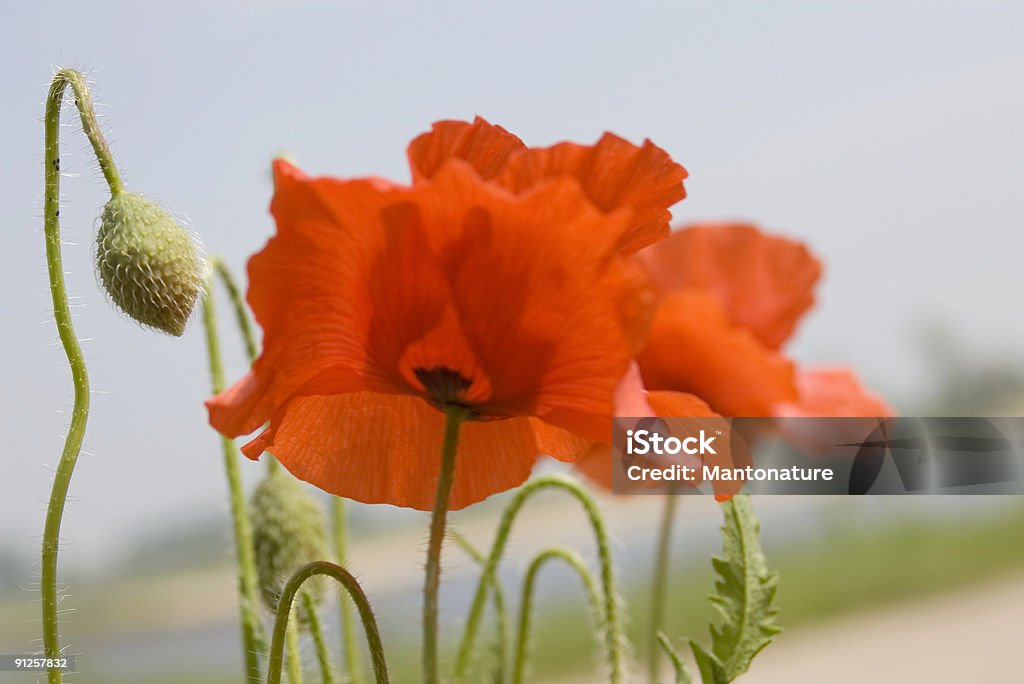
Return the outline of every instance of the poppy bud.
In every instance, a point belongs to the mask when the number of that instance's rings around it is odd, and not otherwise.
[[[182,335],[201,289],[203,277],[201,260],[192,235],[165,211],[144,197],[135,193],[121,192],[113,196],[103,209],[96,245],[96,262],[99,278],[116,306],[139,323],[161,330],[175,336]]]
[[[254,490],[251,499],[251,517],[258,578],[265,602],[271,610],[276,610],[278,598],[288,577],[302,566],[312,561],[326,559],[329,553],[322,509],[297,480],[280,467],[264,479]],[[318,577],[303,583],[303,591],[317,602],[323,597],[325,583]]]

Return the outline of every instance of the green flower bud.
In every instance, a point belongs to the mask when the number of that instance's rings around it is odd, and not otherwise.
[[[276,610],[278,598],[287,579],[300,567],[310,562],[329,558],[329,553],[323,512],[320,506],[294,477],[279,467],[264,479],[253,491],[250,508],[258,578],[265,602],[271,610]],[[320,578],[315,578],[303,583],[303,589],[316,603],[322,599],[327,584]]]
[[[103,209],[96,245],[96,262],[99,279],[117,307],[138,322],[176,336],[182,335],[202,287],[203,268],[193,236],[164,210],[142,196],[134,193],[121,192],[113,196]]]

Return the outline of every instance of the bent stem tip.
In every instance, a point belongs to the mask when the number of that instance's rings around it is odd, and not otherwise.
[[[603,609],[597,582],[581,556],[573,550],[557,547],[540,552],[530,563],[524,580],[520,608],[512,683],[521,684],[524,678],[531,619],[531,612],[537,575],[542,566],[553,560],[561,560],[574,570],[579,577],[583,586],[587,603],[595,620],[598,630],[606,629]]]
[[[555,474],[534,478],[520,488],[504,510],[492,548],[478,582],[459,649],[453,680],[458,683],[464,680],[480,623],[488,588],[494,580],[498,564],[504,552],[514,520],[527,501],[538,492],[547,489],[560,489],[577,500],[583,508],[594,534],[597,549],[606,627],[605,636],[609,670],[609,679],[612,684],[619,684],[624,678],[624,661],[628,643],[623,633],[611,551],[605,524],[594,499],[579,482],[569,477]]]
[[[326,561],[315,561],[302,567],[293,574],[283,588],[276,612],[268,664],[267,684],[280,684],[283,670],[286,635],[293,603],[303,583],[315,575],[324,575],[332,578],[340,583],[356,606],[362,620],[375,677],[376,684],[389,684],[388,668],[378,626],[369,601],[359,583],[351,573],[336,564]]]
[[[62,264],[59,207],[61,172],[59,146],[60,115],[66,87],[70,85],[75,95],[75,103],[86,134],[91,143],[112,195],[122,192],[122,185],[107,144],[100,131],[84,76],[72,69],[62,69],[53,77],[46,101],[44,117],[44,231],[48,278],[57,330],[71,370],[74,389],[74,404],[70,423],[58,465],[55,472],[47,508],[41,551],[41,599],[44,654],[48,658],[60,657],[58,609],[57,570],[60,529],[70,483],[85,434],[89,411],[89,384],[86,364],[73,326]],[[49,684],[60,684],[63,675],[59,669],[52,668],[47,671]]]

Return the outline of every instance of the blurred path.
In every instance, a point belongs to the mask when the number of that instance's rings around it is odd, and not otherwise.
[[[976,682],[998,682],[1002,684],[1024,684],[1024,664],[1021,639],[1024,610],[1024,574],[923,601],[869,611],[858,615],[786,631],[757,658],[751,671],[737,680],[740,684],[815,684],[826,681],[830,684],[905,684],[909,682],[927,682],[931,684],[972,684]],[[593,679],[584,677],[558,681],[558,684],[589,684]]]
[[[984,682],[1024,683],[1024,662],[1021,657],[1022,616],[1024,612],[1024,575],[914,603],[874,610],[859,615],[793,631],[790,636],[781,638],[762,653],[749,674],[739,680],[745,684],[801,684],[827,680],[831,684],[928,682],[932,684],[954,684]]]

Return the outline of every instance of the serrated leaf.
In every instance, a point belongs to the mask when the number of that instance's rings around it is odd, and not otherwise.
[[[702,684],[728,684],[730,680],[727,678],[725,670],[722,664],[715,655],[707,651],[695,641],[691,640],[690,643],[695,660],[701,675]]]
[[[722,618],[720,624],[711,626],[713,657],[697,644],[692,645],[705,684],[728,684],[747,671],[752,660],[780,630],[776,623],[778,608],[775,603],[778,580],[777,573],[769,571],[759,542],[760,524],[754,513],[749,495],[735,497],[721,504],[725,519],[722,529],[723,555],[711,560],[718,577],[715,586],[716,592],[709,598]]]
[[[691,684],[691,678],[684,664],[680,655],[664,632],[658,631],[657,636],[659,643],[669,658],[673,666],[675,674],[675,684]]]

